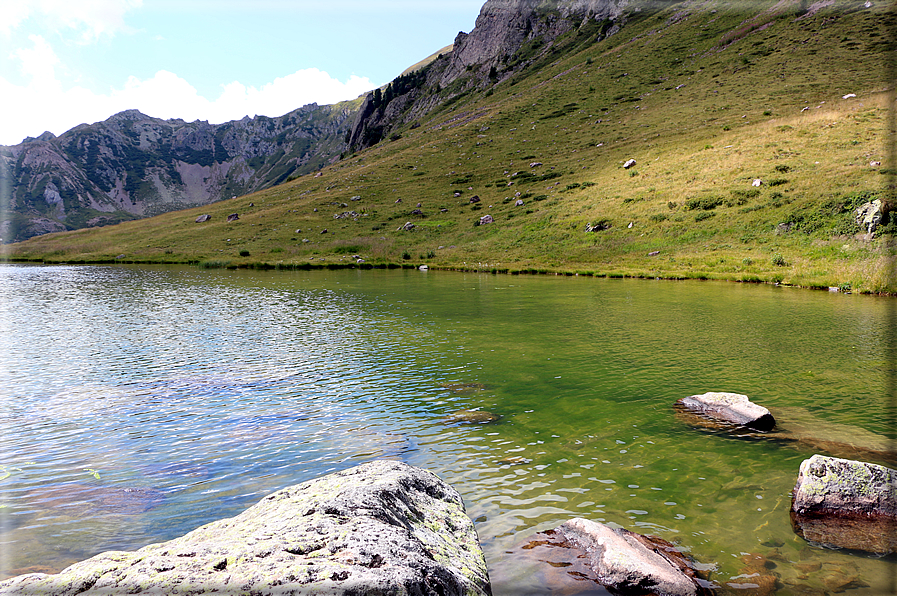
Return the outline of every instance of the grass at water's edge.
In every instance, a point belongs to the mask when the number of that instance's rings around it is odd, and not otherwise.
[[[588,277],[612,279],[637,279],[671,281],[683,281],[690,280],[764,284],[833,292],[897,296],[897,288],[883,287],[875,290],[865,287],[853,287],[848,283],[832,285],[818,281],[799,279],[786,281],[783,275],[776,273],[767,275],[747,274],[724,275],[719,273],[699,271],[653,271],[617,268],[602,270],[586,268],[557,268],[533,266],[522,268],[457,265],[445,265],[433,263],[386,262],[372,263],[280,263],[245,261],[237,262],[220,260],[202,261],[138,261],[125,259],[75,260],[58,261],[39,259],[13,258],[0,258],[0,263],[13,264],[70,265],[186,265],[206,269],[278,271],[351,270],[416,270],[479,273],[498,275],[543,275],[573,277]]]

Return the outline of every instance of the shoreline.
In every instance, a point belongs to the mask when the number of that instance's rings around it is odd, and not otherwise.
[[[663,272],[627,271],[614,270],[610,271],[541,267],[526,267],[522,268],[433,264],[429,263],[397,263],[393,262],[361,263],[288,263],[213,261],[188,260],[182,261],[147,261],[132,259],[73,259],[56,261],[45,259],[33,259],[18,257],[0,257],[0,264],[67,265],[113,265],[117,264],[147,266],[192,266],[201,269],[276,271],[358,270],[425,270],[467,273],[486,273],[494,275],[542,275],[572,277],[589,277],[611,279],[639,279],[665,281],[713,281],[767,285],[837,293],[873,296],[897,296],[897,292],[880,292],[850,289],[849,284],[835,285],[789,283],[774,279],[766,279],[757,275],[729,276],[717,273],[697,272],[691,274]]]

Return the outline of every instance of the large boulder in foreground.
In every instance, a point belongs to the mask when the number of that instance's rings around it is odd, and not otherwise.
[[[709,392],[699,395],[695,395],[683,398],[676,402],[675,407],[682,412],[688,413],[723,427],[730,426],[742,427],[760,431],[768,431],[774,429],[776,422],[769,410],[750,401],[747,396],[735,393],[721,392]]]
[[[109,551],[69,567],[57,575],[28,574],[0,582],[0,594],[28,595],[121,594],[229,594],[250,593],[254,595],[309,594],[471,595],[491,593],[485,561],[477,536],[457,491],[433,474],[399,462],[379,460],[275,492],[234,518],[216,521],[168,542],[146,546],[134,552]]]
[[[823,456],[818,454],[802,462],[797,482],[792,494],[791,519],[795,532],[808,541],[828,546],[866,551],[878,554],[897,552],[897,471],[883,466],[851,460]]]
[[[545,574],[546,592],[575,593],[582,589],[572,584],[587,582],[601,585],[616,594],[675,596],[703,596],[712,594],[709,583],[699,578],[691,561],[671,543],[654,536],[646,536],[583,518],[576,518],[563,523],[555,529],[538,534],[523,549],[562,574]]]

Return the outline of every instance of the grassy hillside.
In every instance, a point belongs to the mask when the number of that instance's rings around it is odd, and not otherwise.
[[[852,213],[857,206],[873,198],[890,199],[897,175],[893,152],[893,84],[887,57],[893,54],[894,15],[881,6],[840,0],[831,5],[771,1],[750,4],[719,2],[681,3],[657,12],[632,12],[621,32],[595,44],[574,32],[554,44],[576,51],[526,46],[520,52],[545,53],[536,66],[496,85],[490,92],[464,95],[384,142],[322,171],[247,197],[111,227],[43,236],[5,247],[9,258],[58,262],[187,262],[213,266],[331,267],[351,264],[365,266],[407,265],[517,272],[545,272],[777,282],[813,287],[838,286],[864,292],[897,291],[888,243],[894,224],[887,223],[872,240],[862,238]],[[208,223],[193,223],[202,212],[213,215]],[[226,223],[229,213],[240,213],[239,221]],[[476,226],[487,213],[494,222]]]

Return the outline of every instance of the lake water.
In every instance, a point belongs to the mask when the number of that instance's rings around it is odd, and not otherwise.
[[[789,518],[790,496],[800,463],[825,445],[851,445],[874,450],[895,437],[887,354],[893,333],[894,300],[745,284],[394,271],[261,272],[137,267],[53,267],[0,265],[0,387],[0,573],[3,577],[32,570],[53,571],[108,549],[134,549],[181,535],[204,523],[237,514],[274,490],[383,456],[431,470],[460,490],[483,544],[496,594],[540,594],[551,573],[522,554],[526,537],[574,517],[585,517],[660,536],[689,551],[721,584],[746,576],[745,557],[761,554],[781,577],[779,594],[798,594],[796,585],[857,595],[891,592],[896,561],[811,546],[793,533]],[[671,405],[679,398],[708,391],[736,391],[769,408],[782,425],[810,441],[746,440],[694,429],[678,419]],[[482,410],[501,417],[491,424],[454,424],[449,417],[458,410]]]

